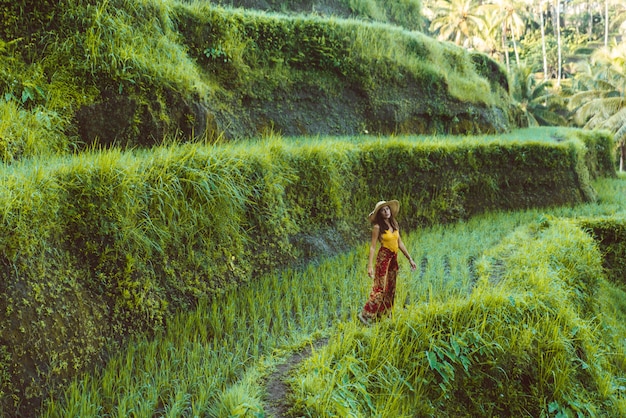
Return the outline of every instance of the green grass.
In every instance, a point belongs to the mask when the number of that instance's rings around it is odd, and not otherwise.
[[[325,369],[329,367],[327,354],[353,346],[357,338],[383,350],[391,343],[385,330],[411,324],[411,315],[418,315],[415,309],[402,310],[403,302],[409,297],[410,306],[429,306],[428,312],[444,314],[449,308],[461,315],[468,315],[462,307],[473,283],[468,260],[480,257],[486,250],[497,245],[519,227],[541,221],[545,216],[568,217],[623,214],[626,206],[626,178],[598,180],[595,184],[601,203],[562,208],[486,214],[450,226],[436,226],[406,234],[404,240],[413,256],[423,268],[411,273],[406,263],[402,262],[394,321],[363,331],[355,318],[368,293],[370,282],[365,273],[367,245],[308,266],[270,274],[241,290],[203,304],[195,311],[181,314],[170,320],[166,332],[152,340],[133,341],[124,352],[116,354],[102,370],[76,380],[60,398],[49,400],[44,417],[96,416],[263,416],[263,379],[290,353],[322,336],[333,336],[328,347],[314,352],[313,361]],[[371,375],[379,376],[381,386],[406,394],[406,369],[380,363],[381,370],[370,370],[359,356],[353,353],[346,379],[323,399],[348,415],[367,407],[368,398],[364,381]],[[619,339],[626,314],[623,303],[624,292],[603,282],[599,293],[603,315],[596,323],[614,330],[612,344],[620,349],[612,354],[598,352],[599,356],[608,356],[621,375],[611,378],[607,375],[605,386],[596,388],[600,397],[615,392],[614,383],[624,385],[625,347]],[[394,396],[376,401],[377,408],[402,414],[424,414],[428,411],[403,410],[401,399],[392,400]],[[483,304],[497,306],[505,295],[496,292],[487,294]],[[544,410],[564,411],[561,404],[539,405]],[[554,329],[557,317],[543,321],[546,330]],[[451,383],[444,367],[439,369],[443,385]],[[619,397],[612,409],[624,411],[624,401]],[[435,351],[431,367],[444,363]],[[584,322],[580,322],[581,333],[593,333]],[[317,387],[313,381],[300,381],[296,385]],[[464,343],[481,336],[466,334]],[[419,337],[423,344],[430,338],[427,334]],[[343,396],[352,392],[352,402]],[[372,333],[365,339],[362,333]]]
[[[41,156],[48,156],[68,152],[70,148],[69,142],[62,132],[67,123],[59,114],[42,106],[38,106],[31,110],[27,110],[20,106],[14,101],[4,101],[0,98],[0,161],[11,163],[26,157],[31,158]]]
[[[0,104],[19,108],[19,124],[34,128],[47,139],[36,146],[22,145],[25,133],[0,126],[0,158],[8,162],[21,157],[39,156],[47,150],[70,152],[94,143],[149,146],[162,141],[164,137],[192,140],[205,136],[252,137],[275,125],[287,130],[281,117],[253,118],[256,106],[295,109],[307,103],[301,98],[313,90],[332,103],[341,103],[341,95],[353,90],[371,102],[374,109],[391,102],[398,107],[398,115],[409,115],[417,109],[445,122],[448,101],[463,101],[481,107],[499,107],[506,113],[510,111],[507,87],[492,82],[494,78],[506,82],[506,75],[499,65],[491,61],[496,77],[478,72],[473,63],[475,55],[455,46],[437,41],[417,31],[386,23],[310,15],[291,15],[220,7],[208,1],[150,0],[108,0],[99,2],[46,2],[30,14],[6,16],[17,22],[0,30],[16,31],[10,41],[0,40]],[[350,7],[374,15],[388,15],[383,20],[419,19],[419,5],[413,1],[396,2],[383,8],[379,0],[350,1]],[[83,112],[129,101],[127,118],[116,116],[109,130],[89,131],[93,122]],[[470,124],[454,124],[462,133],[472,129]],[[14,13],[24,6],[17,4],[1,12]],[[191,110],[196,104],[207,110],[206,114]],[[369,131],[375,131],[377,121],[372,119]],[[425,125],[419,128],[428,133],[432,128]],[[393,99],[405,94],[411,100]],[[347,113],[354,113],[350,106],[343,106]],[[319,125],[310,132],[325,131]],[[49,144],[50,137],[61,143]],[[23,34],[27,27],[34,33]]]
[[[0,243],[11,275],[2,302],[7,313],[5,328],[32,338],[17,337],[4,358],[32,352],[41,366],[32,366],[40,378],[27,387],[17,385],[29,371],[29,362],[4,361],[7,377],[2,391],[16,395],[3,397],[9,411],[16,408],[25,393],[41,393],[41,399],[65,386],[68,380],[102,362],[106,342],[123,341],[134,335],[159,332],[175,313],[195,307],[199,300],[216,298],[274,271],[357,245],[370,233],[362,214],[370,210],[372,196],[391,194],[402,202],[404,230],[466,218],[494,207],[520,207],[502,198],[518,192],[523,204],[550,206],[563,202],[579,202],[578,188],[582,182],[591,191],[586,175],[564,187],[558,186],[572,171],[558,156],[571,145],[510,143],[493,138],[487,143],[455,143],[441,138],[431,143],[411,138],[363,137],[344,140],[333,138],[302,138],[294,141],[277,138],[222,144],[185,144],[128,152],[117,150],[87,152],[72,156],[18,162],[5,168],[0,176],[0,196],[6,239]],[[407,291],[399,298],[415,300],[427,293],[432,300],[453,291],[462,294],[472,280],[468,265],[480,255],[476,249],[466,253],[463,242],[449,244],[459,250],[444,257],[433,256],[427,241],[415,255],[426,273],[446,278],[421,289]],[[510,156],[517,152],[533,158],[530,166],[513,173]],[[556,162],[558,169],[547,182],[530,183],[534,172],[545,176]],[[483,184],[498,192],[482,197]],[[385,181],[388,175],[404,179],[392,185]],[[562,191],[564,200],[549,200]],[[59,325],[77,321],[81,327]],[[476,186],[460,187],[466,180]],[[540,183],[553,186],[549,193]],[[521,178],[526,184],[515,184]]]

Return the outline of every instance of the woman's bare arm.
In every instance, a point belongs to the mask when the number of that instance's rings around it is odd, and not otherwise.
[[[401,251],[409,261],[412,270],[415,270],[417,266],[408,252],[402,240],[399,235],[398,240],[398,244],[399,248]]]

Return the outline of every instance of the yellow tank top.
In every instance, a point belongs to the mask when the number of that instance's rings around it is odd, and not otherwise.
[[[392,251],[397,253],[399,248],[398,241],[399,236],[399,232],[397,229],[392,232],[391,232],[390,228],[380,235],[381,245],[387,248]]]

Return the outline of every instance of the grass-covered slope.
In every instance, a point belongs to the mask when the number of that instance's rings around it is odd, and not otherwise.
[[[13,164],[0,173],[0,222],[4,234],[0,242],[0,350],[3,354],[2,406],[6,410],[35,407],[47,393],[64,384],[77,373],[99,363],[107,348],[133,334],[159,332],[171,315],[258,279],[261,274],[345,249],[367,233],[363,214],[368,213],[373,200],[395,198],[402,202],[405,229],[463,220],[487,211],[578,204],[596,199],[590,178],[615,175],[610,156],[613,149],[610,136],[601,133],[551,129],[532,133],[546,139],[410,137],[378,139],[359,137],[289,140],[280,138],[215,145],[190,144],[130,152],[112,150]],[[558,133],[558,141],[548,135]]]
[[[610,417],[624,416],[626,409],[623,394],[626,375],[626,347],[622,339],[624,310],[613,312],[611,307],[620,305],[619,296],[624,297],[624,289],[612,289],[605,280],[602,264],[602,254],[593,238],[571,220],[547,219],[522,227],[483,254],[476,264],[476,283],[470,294],[451,298],[444,302],[417,304],[396,310],[394,318],[366,330],[347,327],[331,339],[328,345],[305,363],[292,379],[293,400],[296,415],[327,417],[337,416],[452,417],[539,416],[587,416]]]
[[[149,146],[162,141],[208,135],[212,138],[252,137],[266,132],[279,132],[285,135],[377,133],[492,133],[505,131],[516,124],[508,91],[508,79],[501,67],[486,57],[393,25],[310,15],[289,15],[220,7],[207,2],[117,0],[76,2],[66,0],[58,2],[0,2],[0,116],[0,157],[5,161],[56,151],[66,152],[90,143]]]
[[[43,417],[124,415],[227,416],[288,416],[289,409],[296,406],[295,412],[311,411],[310,416],[338,416],[554,416],[623,416],[626,369],[626,349],[623,338],[626,321],[626,294],[623,285],[614,285],[625,273],[614,270],[604,278],[599,260],[607,247],[595,243],[583,231],[592,219],[599,219],[605,230],[624,217],[626,204],[626,178],[594,180],[599,201],[582,205],[488,213],[460,222],[405,231],[402,238],[420,268],[413,273],[405,260],[400,260],[399,286],[394,318],[365,331],[356,317],[370,291],[371,281],[366,274],[369,231],[364,231],[359,243],[350,251],[312,263],[303,268],[272,271],[250,285],[170,318],[167,330],[153,339],[141,338],[119,353],[102,369],[74,380],[64,393],[49,400]],[[304,347],[313,348],[313,358],[300,369],[291,369],[295,398],[274,390],[275,378],[285,379],[285,365],[305,352]],[[409,218],[402,209],[399,218],[402,227]],[[588,316],[589,300],[595,317]],[[429,399],[416,396],[427,392]]]
[[[418,0],[397,0],[393,1],[385,0],[298,0],[294,1],[280,0],[213,0],[212,3],[230,7],[241,8],[288,14],[309,14],[330,17],[352,18],[393,24],[411,30],[421,30],[425,23],[422,14],[422,2]]]

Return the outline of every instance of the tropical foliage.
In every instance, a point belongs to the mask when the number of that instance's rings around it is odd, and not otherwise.
[[[581,63],[575,79],[576,85],[575,93],[569,98],[569,107],[574,113],[574,123],[589,129],[606,129],[614,133],[616,141],[620,149],[620,172],[624,167],[626,132],[626,42],[612,49],[602,48],[593,54],[590,61]]]
[[[47,416],[264,416],[271,414],[262,385],[282,357],[321,336],[338,335],[292,379],[294,413],[316,416],[514,415],[559,416],[626,416],[623,271],[625,267],[624,178],[615,179],[615,144],[626,157],[625,63],[626,6],[619,0],[573,4],[560,0],[395,0],[208,1],[204,0],[0,0],[0,333],[0,415],[19,416],[41,411]],[[362,249],[354,248],[368,232],[362,218],[373,200],[391,195],[402,202],[407,245],[421,263],[418,278],[407,275],[398,299],[407,308],[371,331],[352,321],[367,286],[356,286]],[[441,133],[502,132],[497,136],[454,137]],[[307,127],[322,124],[329,130],[312,140]],[[96,134],[78,122],[101,122]],[[274,129],[292,129],[289,139],[275,134]],[[539,125],[574,125],[588,130],[543,126]],[[503,134],[515,125],[530,128]],[[437,136],[398,136],[418,132]]]
[[[558,111],[564,107],[562,98],[553,92],[550,82],[536,78],[531,68],[527,66],[519,66],[513,72],[513,88],[512,95],[520,105],[530,126],[535,126],[558,125],[562,126],[567,125],[567,119]]]
[[[476,48],[497,59],[505,65],[515,84],[512,93],[519,103],[530,125],[566,125],[566,102],[556,97],[573,95],[568,109],[576,113],[572,123],[591,129],[604,127],[617,134],[618,143],[622,142],[624,119],[622,112],[624,99],[623,84],[623,56],[624,42],[620,41],[626,33],[626,6],[621,2],[610,1],[566,8],[564,2],[539,0],[523,3],[512,0],[498,0],[483,2],[472,0],[431,0],[424,3],[424,15],[430,23],[429,32],[438,39],[452,41],[467,48]],[[554,99],[548,104],[547,97]]]

